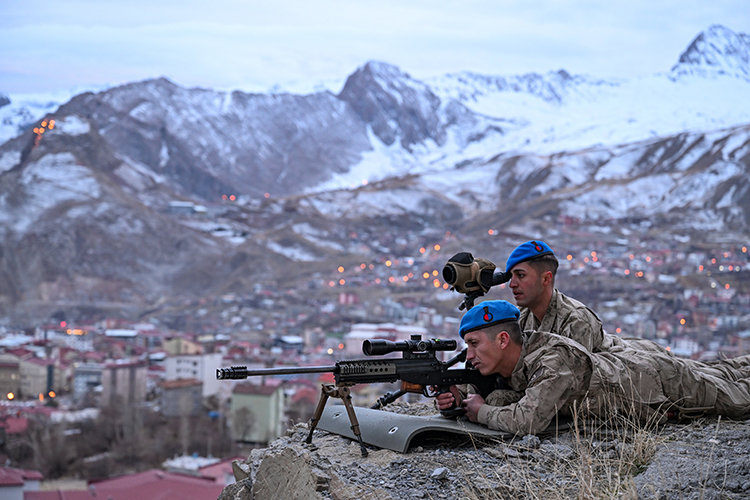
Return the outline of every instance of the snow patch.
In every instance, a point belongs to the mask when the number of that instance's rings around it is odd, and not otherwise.
[[[0,158],[0,174],[7,171],[11,169],[20,163],[21,157],[21,151],[5,151]]]
[[[71,115],[55,120],[54,128],[47,133],[54,135],[64,134],[63,135],[75,136],[89,133],[90,129],[90,124],[79,116],[75,115]]]
[[[6,205],[5,200],[0,201],[0,220],[12,226],[17,232],[22,233],[26,232],[46,210],[53,208],[60,203],[73,201],[86,202],[98,198],[101,194],[101,188],[98,182],[87,168],[77,164],[73,155],[69,153],[45,155],[37,161],[29,164],[25,167],[21,175],[20,184],[25,191],[26,201],[21,210]]]

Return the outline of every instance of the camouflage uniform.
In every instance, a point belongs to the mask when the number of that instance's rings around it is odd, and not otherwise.
[[[483,405],[478,412],[478,421],[493,429],[525,435],[538,433],[547,428],[556,415],[573,416],[579,409],[604,418],[615,412],[642,420],[656,418],[661,421],[666,419],[667,412],[699,412],[709,415],[723,415],[734,419],[750,413],[750,356],[735,359],[732,363],[709,365],[676,358],[667,351],[649,352],[618,346],[607,352],[591,354],[579,344],[559,335],[541,332],[531,332],[525,338],[519,361],[507,382],[516,393],[518,401],[509,403],[508,391],[487,396],[486,402],[506,402],[504,406]]]
[[[606,333],[603,329],[602,323],[595,313],[584,304],[554,289],[549,305],[541,322],[537,320],[529,308],[524,307],[520,308],[519,324],[522,331],[535,331],[552,332],[574,340],[591,352],[607,351],[616,346],[625,347],[661,353],[664,349],[656,343],[641,339],[623,339],[618,336]]]

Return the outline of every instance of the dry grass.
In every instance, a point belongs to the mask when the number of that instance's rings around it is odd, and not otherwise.
[[[634,500],[638,498],[633,478],[645,470],[654,456],[658,448],[668,437],[661,433],[655,420],[643,423],[618,415],[613,415],[605,420],[575,419],[572,430],[551,440],[556,445],[546,445],[539,449],[530,449],[518,444],[497,442],[484,445],[475,441],[475,449],[495,456],[498,449],[512,449],[511,455],[518,453],[521,457],[506,457],[505,464],[495,470],[490,470],[477,459],[477,463],[467,464],[462,472],[466,486],[464,497],[470,500],[526,499],[541,500],[604,500],[617,499]]]

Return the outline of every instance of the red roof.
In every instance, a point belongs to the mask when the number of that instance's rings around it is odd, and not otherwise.
[[[29,470],[7,467],[0,467],[0,487],[5,486],[22,486],[26,480],[39,481],[43,478],[42,474],[40,472],[33,470]]]
[[[2,467],[0,470],[0,487],[19,486],[24,486],[24,479],[22,473],[17,469]]]
[[[9,417],[4,420],[3,424],[5,428],[7,434],[24,434],[28,429],[29,422],[27,418],[23,417],[17,418],[13,417]]]
[[[24,500],[84,500],[108,498],[115,500],[202,500],[218,498],[224,487],[209,479],[166,472],[154,469],[144,472],[90,483],[88,491],[30,491],[24,492]]]

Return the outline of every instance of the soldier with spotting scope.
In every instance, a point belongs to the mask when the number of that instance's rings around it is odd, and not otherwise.
[[[665,350],[656,343],[641,339],[623,339],[618,336],[606,333],[600,320],[594,312],[583,303],[565,295],[555,287],[555,278],[559,263],[550,246],[540,240],[533,240],[524,243],[515,248],[507,258],[505,273],[498,273],[492,263],[484,259],[474,259],[480,292],[487,292],[491,286],[509,281],[509,285],[520,311],[518,322],[523,331],[539,331],[555,333],[576,341],[590,352],[607,351],[616,346],[625,346],[642,350],[660,352]],[[450,260],[446,267],[458,268]],[[466,253],[455,255],[453,260],[462,255],[472,255]],[[462,278],[456,274],[454,280]],[[474,284],[470,281],[469,288]],[[448,272],[448,277],[454,277]]]

